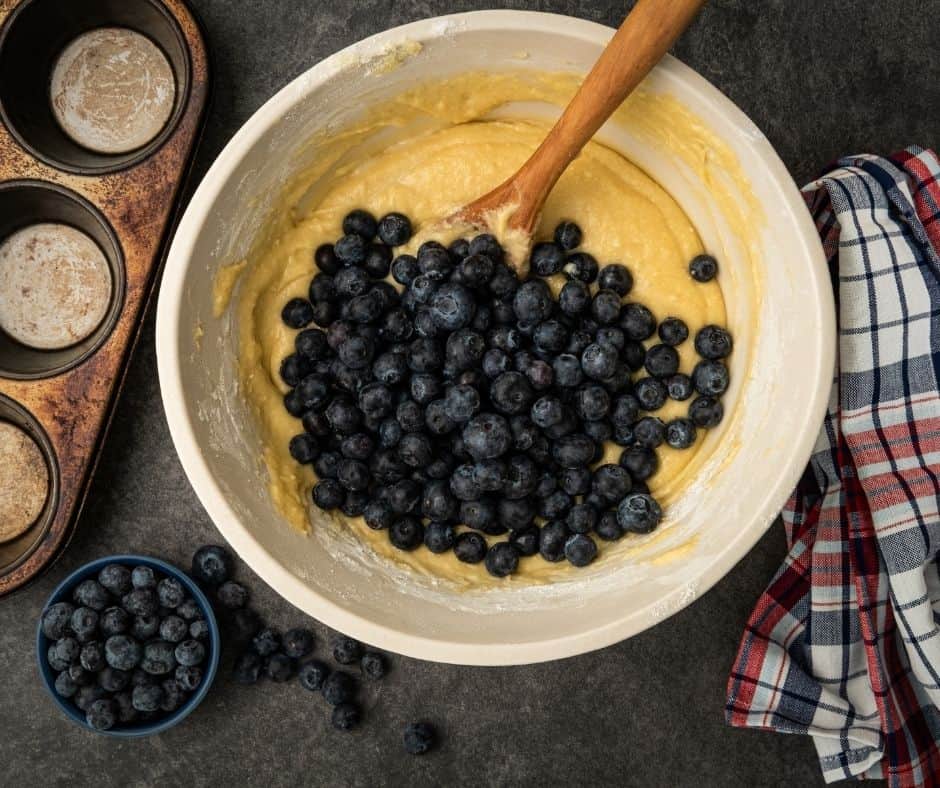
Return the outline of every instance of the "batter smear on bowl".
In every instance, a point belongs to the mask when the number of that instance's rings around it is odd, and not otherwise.
[[[481,585],[503,576],[544,581],[615,554],[617,544],[651,530],[701,462],[703,431],[720,423],[731,343],[714,259],[708,256],[687,216],[661,187],[617,152],[595,141],[588,144],[551,192],[535,236],[529,281],[520,282],[503,262],[503,248],[494,236],[428,238],[421,228],[512,174],[545,136],[546,126],[537,121],[487,119],[484,112],[501,101],[457,93],[458,107],[443,108],[445,92],[425,87],[400,101],[451,121],[378,151],[341,156],[327,172],[286,192],[290,213],[271,223],[250,256],[239,301],[240,369],[245,393],[260,419],[273,500],[290,521],[302,529],[322,521],[325,512],[380,552],[423,572]],[[534,99],[543,96],[539,80],[528,84]],[[501,81],[485,81],[497,94]]]

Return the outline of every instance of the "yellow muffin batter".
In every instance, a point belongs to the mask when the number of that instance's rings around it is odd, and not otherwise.
[[[217,280],[216,313],[223,311],[236,278],[244,270],[238,301],[239,373],[245,397],[258,419],[273,502],[294,527],[306,530],[329,516],[381,554],[425,574],[447,577],[467,587],[513,582],[545,581],[576,570],[565,563],[551,564],[537,556],[521,559],[518,574],[502,582],[489,577],[482,565],[463,565],[452,554],[434,555],[422,547],[410,553],[395,549],[385,533],[372,531],[360,520],[314,510],[309,497],[315,478],[310,467],[297,464],[288,454],[288,440],[303,429],[299,420],[286,413],[281,400],[287,389],[277,373],[282,359],[293,351],[295,332],[281,322],[281,307],[292,297],[305,296],[314,271],[314,248],[341,235],[341,218],[353,208],[365,208],[377,216],[393,210],[408,214],[419,233],[455,208],[484,193],[513,173],[537,146],[549,128],[543,121],[486,119],[487,112],[509,101],[542,100],[563,105],[577,84],[571,75],[529,77],[478,74],[420,87],[372,111],[355,127],[315,141],[318,163],[287,187],[245,263],[223,271]],[[592,141],[566,171],[548,199],[535,239],[548,238],[560,219],[574,219],[584,230],[583,247],[603,264],[616,261],[629,266],[636,284],[627,298],[647,305],[658,319],[677,315],[688,324],[691,334],[706,323],[725,323],[725,306],[717,283],[698,284],[688,275],[689,260],[703,249],[694,227],[673,199],[641,170],[609,148]],[[659,448],[660,469],[649,482],[652,494],[667,508],[702,461],[701,434],[695,446],[683,451]],[[638,537],[628,536],[616,544],[598,540],[600,562],[611,560]],[[678,348],[683,372],[690,373],[696,360],[691,338]],[[685,414],[689,403],[670,401],[656,414],[666,420]],[[616,462],[622,448],[610,444],[603,462]],[[402,130],[396,142],[381,144],[383,132]]]

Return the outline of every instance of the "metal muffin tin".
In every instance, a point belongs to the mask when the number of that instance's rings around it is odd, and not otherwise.
[[[0,331],[0,420],[14,424],[33,438],[49,465],[49,492],[42,514],[24,534],[0,545],[0,597],[27,583],[53,561],[71,537],[161,262],[163,249],[177,212],[175,205],[200,133],[209,91],[208,56],[200,26],[183,0],[0,0],[0,241],[25,226],[46,222],[70,225],[93,239],[107,258],[112,280],[111,302],[102,322],[92,334],[71,347],[51,351],[28,348]],[[172,69],[175,82],[174,105],[168,121],[156,137],[139,149],[112,155],[81,148],[58,125],[49,102],[50,77],[58,54],[82,33],[102,27],[128,28],[146,36],[161,49]]]

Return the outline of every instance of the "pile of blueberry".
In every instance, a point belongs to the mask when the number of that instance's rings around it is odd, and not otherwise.
[[[309,298],[293,298],[282,309],[283,322],[296,330],[295,351],[283,360],[279,373],[290,389],[283,401],[287,410],[302,421],[304,431],[290,440],[290,453],[299,463],[311,463],[318,480],[311,494],[317,507],[363,517],[369,528],[386,529],[392,545],[405,551],[424,545],[435,554],[452,550],[460,561],[483,564],[494,577],[514,574],[521,557],[539,554],[544,560],[586,566],[597,556],[595,537],[611,541],[655,529],[663,513],[644,483],[657,470],[656,448],[664,443],[681,450],[694,444],[697,430],[716,426],[724,416],[720,398],[730,383],[724,360],[732,351],[731,335],[720,326],[706,325],[692,340],[701,359],[690,376],[680,373],[677,346],[689,339],[689,327],[675,316],[658,321],[643,304],[623,301],[634,285],[630,270],[616,263],[601,267],[592,255],[578,251],[583,233],[572,221],[559,224],[553,239],[533,246],[529,280],[519,281],[496,238],[486,233],[445,246],[429,240],[413,255],[391,252],[412,237],[410,219],[394,212],[378,220],[362,209],[346,215],[341,239],[316,249]],[[669,399],[690,400],[687,416],[665,423],[653,414]],[[698,281],[710,281],[718,272],[715,259],[703,254],[690,263],[690,275]],[[624,447],[618,463],[595,467],[608,440]],[[568,278],[556,299],[544,278],[557,274]],[[509,536],[489,544],[485,537]]]
[[[47,654],[48,664],[57,674],[54,690],[84,712],[89,725],[101,731],[140,721],[152,721],[178,709],[203,681],[203,665],[208,653],[209,627],[197,602],[187,595],[182,584],[174,577],[163,577],[149,567],[109,564],[102,569],[96,579],[85,579],[73,589],[72,602],[57,602],[42,614],[42,631],[51,642]]]
[[[307,628],[293,628],[283,633],[264,625],[258,613],[249,606],[249,590],[233,579],[233,562],[229,553],[220,546],[204,546],[193,557],[193,573],[213,596],[217,612],[227,627],[231,640],[244,648],[235,660],[232,675],[237,684],[255,685],[264,677],[275,683],[285,683],[296,677],[303,689],[319,693],[332,708],[331,723],[337,730],[350,731],[358,727],[362,720],[362,708],[357,702],[358,682],[350,672],[332,668],[325,662],[312,656],[316,646],[313,633]],[[335,635],[332,645],[332,656],[336,663],[347,668],[358,664],[360,673],[367,680],[378,681],[386,675],[388,667],[386,657],[377,651],[365,649],[361,643],[344,635]],[[434,728],[425,722],[411,723],[405,730],[404,742],[407,752],[422,754],[432,749],[436,738]]]

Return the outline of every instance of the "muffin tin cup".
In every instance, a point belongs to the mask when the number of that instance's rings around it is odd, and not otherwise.
[[[209,90],[209,63],[202,30],[184,0],[84,0],[79,4],[58,0],[25,0],[0,4],[0,244],[13,233],[36,224],[59,224],[74,228],[92,240],[106,259],[111,279],[110,301],[96,329],[70,346],[46,350],[26,346],[0,330],[0,419],[19,425],[37,442],[49,467],[50,490],[43,513],[24,534],[0,546],[0,597],[24,585],[57,558],[71,536],[154,284],[163,260],[164,247],[177,217],[176,202],[202,128]],[[80,146],[58,124],[50,103],[50,77],[60,52],[81,34],[102,28],[125,28],[143,35],[159,48],[174,74],[173,108],[161,131],[149,142],[125,153],[103,153]]]
[[[82,0],[80,12],[73,4],[59,0],[23,0],[8,17],[0,31],[0,117],[11,135],[36,158],[61,170],[86,175],[96,175],[121,170],[145,160],[157,151],[173,133],[187,106],[192,75],[191,59],[187,39],[173,14],[159,0]],[[149,142],[135,150],[117,154],[96,152],[77,143],[62,129],[55,117],[49,101],[50,79],[57,57],[68,44],[84,33],[106,27],[126,28],[142,34],[157,46],[168,60],[175,79],[175,92],[172,113],[160,132]]]

